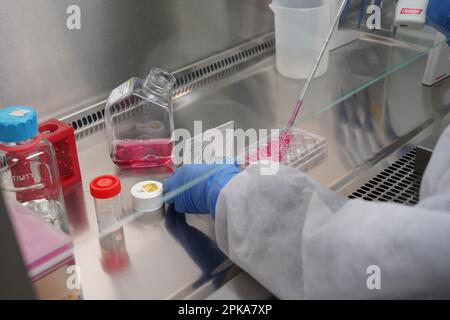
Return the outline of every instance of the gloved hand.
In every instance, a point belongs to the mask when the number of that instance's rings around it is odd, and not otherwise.
[[[434,28],[438,31],[442,33],[448,38],[450,37],[450,0],[430,0],[428,7],[427,16],[427,24]]]
[[[164,189],[168,198],[167,203],[175,205],[175,210],[182,213],[210,213],[214,219],[216,204],[221,190],[235,175],[239,173],[239,166],[236,164],[187,164],[176,170],[172,176],[164,182]]]

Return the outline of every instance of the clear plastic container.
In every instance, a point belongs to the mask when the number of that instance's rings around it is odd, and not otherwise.
[[[244,167],[262,160],[269,160],[299,169],[303,171],[307,171],[318,164],[326,158],[327,154],[327,143],[325,138],[309,132],[295,128],[292,128],[290,135],[286,138],[281,134],[276,137],[269,137],[262,139],[257,143],[249,146],[238,155],[238,162]]]
[[[99,176],[92,180],[90,184],[90,193],[94,199],[98,228],[100,233],[104,232],[105,230],[114,231],[116,226],[120,229],[120,222],[122,214],[122,207],[120,195],[121,189],[121,184],[118,177],[110,175],[102,175],[104,176]]]
[[[283,75],[290,78],[299,79],[306,79],[315,63],[331,27],[332,13],[333,4],[331,0],[274,0],[270,6],[274,13],[275,19],[276,55],[276,63],[278,71]],[[327,50],[319,66],[315,76],[323,75],[328,70],[329,50]]]
[[[120,223],[122,216],[122,207],[120,194],[121,192],[121,184],[118,177],[111,175],[103,175],[93,179],[90,184],[90,192],[94,200],[98,227],[100,234],[100,243],[102,258],[101,262],[104,270],[107,272],[112,272],[121,270],[127,266],[129,262],[129,257],[126,249],[124,232],[123,227]]]
[[[38,133],[37,117],[36,112],[33,108],[21,106],[14,106],[0,109],[0,188],[4,193],[5,197],[17,201],[35,212],[46,221],[57,227],[66,233],[70,235],[65,205],[61,187],[54,147]]]
[[[99,241],[101,250],[101,263],[103,268],[105,272],[110,273],[121,271],[125,269],[129,266],[130,259],[127,251],[124,232],[123,227],[101,237]]]
[[[105,120],[108,137],[111,160],[118,166],[131,168],[156,167],[170,165],[173,146],[172,136],[173,126],[172,93],[176,80],[171,74],[161,69],[153,68],[144,82],[138,78],[132,78],[111,92],[109,96],[105,112]]]

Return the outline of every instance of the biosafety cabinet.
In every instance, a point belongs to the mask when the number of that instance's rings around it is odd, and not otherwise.
[[[285,125],[304,80],[285,77],[276,68],[277,47],[273,11],[269,8],[270,0],[83,0],[74,5],[67,1],[51,0],[0,0],[0,57],[0,106],[32,106],[36,111],[39,124],[57,120],[68,127],[74,140],[81,179],[63,190],[70,235],[57,233],[32,218],[20,222],[21,207],[3,200],[0,209],[1,297],[66,299],[269,299],[273,295],[222,253],[215,243],[214,221],[207,215],[179,215],[166,205],[149,214],[134,210],[131,188],[141,181],[163,182],[174,170],[166,167],[140,168],[122,168],[112,163],[105,125],[105,108],[113,90],[134,77],[145,79],[153,66],[173,74],[172,103],[173,129],[184,129],[193,137],[210,129],[275,129]],[[314,164],[304,168],[320,182],[343,195],[368,201],[395,202],[413,205],[418,202],[421,176],[434,143],[428,141],[424,148],[422,142],[441,131],[449,123],[450,90],[447,71],[450,64],[446,40],[430,28],[419,30],[397,27],[393,23],[395,1],[383,1],[380,27],[372,31],[365,22],[372,15],[351,4],[334,35],[326,72],[314,78],[296,126],[324,140],[322,152]],[[120,204],[122,212],[116,228],[99,230],[94,200],[90,191],[90,181],[103,174],[120,178]],[[27,234],[46,234],[44,252],[29,247],[30,237],[20,235],[21,230]],[[117,109],[116,122],[125,121],[140,111],[131,104]],[[30,227],[25,231],[14,228],[15,222]],[[41,256],[46,256],[45,265],[35,265]],[[5,168],[0,150],[0,171]],[[61,141],[69,145],[70,134]],[[41,134],[53,133],[43,129]]]

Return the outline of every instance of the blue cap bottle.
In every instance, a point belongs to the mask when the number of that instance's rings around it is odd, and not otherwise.
[[[33,138],[38,134],[37,113],[33,108],[25,106],[12,106],[0,109],[0,142],[9,143],[13,143],[22,141]]]

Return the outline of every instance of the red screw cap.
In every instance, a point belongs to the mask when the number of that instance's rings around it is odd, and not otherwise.
[[[111,175],[102,175],[104,176],[99,176],[93,179],[90,184],[90,191],[91,195],[95,198],[102,199],[107,199],[112,198],[121,193],[121,184],[119,178],[115,176]]]

